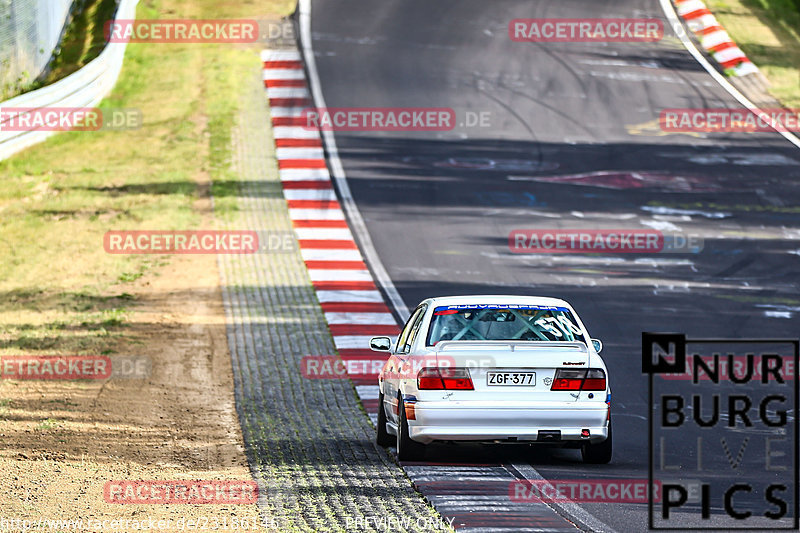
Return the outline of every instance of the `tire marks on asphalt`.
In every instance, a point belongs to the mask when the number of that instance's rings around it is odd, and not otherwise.
[[[323,153],[320,132],[305,126],[302,120],[304,110],[312,105],[307,85],[298,82],[303,71],[299,51],[268,51],[262,53],[264,68],[263,78],[270,102],[278,163],[284,194],[303,258],[324,313],[339,356],[345,360],[385,360],[387,356],[367,349],[370,337],[377,335],[397,336],[400,332],[396,322],[377,287],[348,226],[334,191]],[[414,485],[448,522],[451,517],[453,525],[459,532],[551,532],[576,531],[576,527],[542,502],[513,502],[509,495],[509,484],[519,479],[501,465],[452,464],[402,465]],[[378,402],[377,376],[360,376],[353,380],[358,396],[374,424],[377,420]],[[286,80],[292,80],[292,86],[286,86]]]
[[[407,474],[415,486],[448,522],[451,517],[453,527],[460,532],[574,532],[577,528],[544,503],[532,501],[512,501],[509,491],[512,484],[520,479],[502,465],[426,464],[402,464]]]

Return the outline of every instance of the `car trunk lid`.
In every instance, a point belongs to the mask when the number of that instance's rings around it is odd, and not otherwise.
[[[589,357],[588,347],[582,342],[490,341],[442,341],[435,347],[437,364],[442,367],[468,368],[473,385],[473,390],[458,390],[448,391],[447,397],[453,401],[535,401],[574,402],[578,397],[577,391],[552,391],[551,387],[557,368],[588,369]]]

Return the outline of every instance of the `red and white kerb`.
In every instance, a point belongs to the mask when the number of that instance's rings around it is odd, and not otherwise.
[[[369,337],[379,335],[397,336],[400,330],[377,288],[351,233],[333,187],[326,163],[320,131],[305,127],[303,111],[313,106],[300,54],[297,50],[262,51],[264,82],[270,105],[280,179],[303,259],[323,310],[337,350],[342,359],[371,360],[388,358],[368,348]],[[373,415],[377,412],[377,377],[356,379],[356,388],[366,409]]]
[[[689,27],[699,38],[704,49],[711,53],[715,60],[727,71],[737,76],[741,76],[758,72],[758,68],[748,59],[720,24],[702,0],[676,0],[678,14],[686,21]]]

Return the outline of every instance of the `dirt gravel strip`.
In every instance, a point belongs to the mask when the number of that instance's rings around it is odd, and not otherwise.
[[[236,403],[251,471],[260,486],[259,505],[269,531],[432,531],[446,528],[445,523],[414,489],[406,476],[385,451],[374,444],[374,430],[359,403],[349,379],[306,379],[300,372],[300,360],[306,355],[335,355],[335,346],[296,240],[293,246],[236,256],[219,256],[229,345],[233,363]],[[269,124],[270,117],[260,75],[254,75],[252,87],[244,97],[234,134],[233,164],[241,186],[238,212],[229,227],[256,230],[263,236],[284,235],[293,230],[288,207],[282,195]]]

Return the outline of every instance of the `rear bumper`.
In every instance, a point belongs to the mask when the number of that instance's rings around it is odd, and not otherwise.
[[[572,403],[554,402],[529,404],[496,402],[485,403],[473,402],[415,402],[414,407],[416,420],[409,420],[409,434],[413,440],[423,443],[429,443],[436,440],[471,441],[490,441],[514,438],[519,441],[539,441],[540,431],[552,432],[558,430],[562,442],[579,441],[596,443],[604,441],[608,434],[607,424],[608,406],[603,402],[576,402]],[[581,436],[583,429],[588,429],[591,435],[588,439]]]

